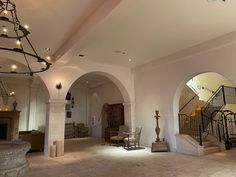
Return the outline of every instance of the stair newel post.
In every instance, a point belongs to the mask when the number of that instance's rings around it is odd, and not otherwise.
[[[211,128],[212,134],[214,137],[213,126],[213,115],[214,111],[211,115],[211,121],[210,119],[211,123]]]
[[[178,114],[179,124],[179,133],[181,133],[181,129],[182,123],[180,119],[180,114]]]
[[[225,146],[226,144],[226,149],[229,150],[230,149],[229,138],[228,131],[227,118],[225,114],[222,114],[224,122],[225,122],[225,127],[226,137]]]
[[[203,132],[205,132],[204,122],[203,113],[201,109],[201,115],[202,127]]]
[[[202,146],[202,137],[201,124],[199,124],[199,139],[200,143],[199,141],[200,146]]]
[[[222,84],[222,88],[223,98],[223,102],[225,106],[226,104],[225,91],[225,90],[223,85]]]
[[[217,122],[218,134],[219,138],[219,142],[221,142],[221,136],[220,129],[219,122]]]

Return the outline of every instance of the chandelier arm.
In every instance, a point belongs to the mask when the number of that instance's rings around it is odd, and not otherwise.
[[[24,58],[26,62],[27,66],[29,70],[29,73],[32,74],[32,70],[31,69],[28,61],[25,53],[23,53]],[[23,52],[24,52],[24,49],[22,45],[20,43],[20,46]]]
[[[23,63],[25,62],[26,67],[24,67],[18,71],[14,69],[12,64],[12,70],[8,70],[6,69],[0,70],[0,73],[11,74],[30,74],[32,77],[34,73],[38,73],[43,72],[49,69],[51,65],[47,60],[40,57],[33,46],[28,37],[29,32],[27,27],[23,27],[20,22],[18,18],[16,5],[10,0],[0,0],[0,21],[3,21],[4,26],[2,26],[3,28],[3,33],[0,33],[0,37],[7,39],[12,40],[16,39],[17,47],[0,46],[0,50],[2,50],[14,52],[23,55],[24,59]],[[12,33],[7,33],[7,28],[9,25]],[[30,59],[35,60],[36,60],[35,63],[31,63]],[[24,49],[29,47],[29,51],[24,51]],[[33,67],[35,68],[31,68],[31,65],[35,66]],[[7,23],[7,24],[5,28],[5,23]],[[36,63],[41,63],[41,65],[40,65]]]
[[[45,62],[46,66],[46,68],[41,69],[43,70],[33,71],[33,73],[37,73],[45,71],[49,69],[51,64],[52,63],[50,63],[44,59],[40,57],[35,55],[19,49],[14,49],[16,48],[12,49],[8,48],[0,47],[0,51],[1,50],[11,51],[17,53],[25,54],[27,55],[38,59],[38,61],[43,62]],[[28,72],[18,72],[16,73],[25,74],[30,73]],[[0,71],[0,73],[10,73],[8,72],[4,72]]]
[[[31,42],[30,41],[26,35],[25,37],[26,39],[34,52],[37,57],[39,57]]]

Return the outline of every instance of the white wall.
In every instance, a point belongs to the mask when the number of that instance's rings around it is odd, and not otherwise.
[[[182,90],[187,81],[198,74],[205,72],[216,72],[231,80],[235,85],[236,81],[236,72],[235,68],[236,64],[236,45],[233,43],[232,45],[220,46],[206,51],[202,51],[196,54],[181,58],[179,57],[173,62],[166,62],[160,63],[159,61],[155,61],[138,68],[135,71],[135,90],[136,106],[135,111],[136,125],[142,126],[143,130],[141,138],[142,143],[148,146],[155,140],[155,130],[154,132],[155,124],[154,113],[155,109],[159,109],[161,118],[160,117],[161,136],[167,140],[172,150],[174,151],[176,147],[176,140],[174,135],[178,132],[178,120],[179,98]]]
[[[202,100],[206,102],[212,96],[212,92],[210,91],[215,91],[222,85],[227,86],[234,87],[234,84],[226,78],[223,76],[217,73],[211,72],[206,73],[200,74],[194,77],[189,81],[186,83],[191,87],[189,88],[193,87],[199,94],[198,95],[200,100]],[[204,87],[204,89],[201,88]]]
[[[91,132],[91,136],[98,137],[102,137],[102,128],[101,113],[103,104],[106,103],[112,104],[117,103],[122,103],[124,102],[121,93],[116,85],[112,82],[108,82],[104,84],[90,89],[90,101],[89,120],[89,124]]]
[[[88,90],[86,86],[82,86],[77,84],[73,84],[69,91],[70,92],[72,97],[74,97],[74,108],[71,108],[72,116],[71,118],[66,118],[66,123],[71,122],[80,123],[85,123],[83,124],[87,125],[87,112],[88,108],[87,104],[88,100]]]

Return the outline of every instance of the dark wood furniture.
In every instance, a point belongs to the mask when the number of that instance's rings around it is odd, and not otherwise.
[[[82,123],[78,123],[76,127],[77,133],[79,138],[80,137],[88,137],[89,133],[89,128],[84,125],[86,124]]]
[[[114,131],[118,132],[119,128],[120,125],[124,125],[124,107],[122,103],[117,103],[119,104],[109,104],[106,112],[107,116],[106,115],[107,119],[108,126],[109,127],[105,128],[105,141],[109,142],[110,141],[110,137],[116,135],[113,133]],[[116,134],[117,136],[117,133]]]
[[[71,122],[73,123],[65,123],[65,139],[74,138],[75,138],[75,122]]]
[[[44,146],[44,139],[45,135],[44,133],[39,131],[36,131],[32,130],[34,131],[20,131],[19,134],[19,139],[21,139],[23,141],[29,142],[31,145],[30,151],[39,151],[43,152]]]

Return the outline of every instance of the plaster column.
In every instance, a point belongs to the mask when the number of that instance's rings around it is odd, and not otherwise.
[[[124,113],[125,121],[125,125],[129,126],[132,132],[133,131],[134,131],[136,127],[135,124],[135,114],[134,116],[135,112],[134,114],[135,106],[135,102],[125,102],[124,104],[123,102],[124,108]]]
[[[52,143],[55,141],[63,141],[63,147],[64,145],[64,141],[65,123],[65,108],[66,100],[62,99],[54,99],[49,101],[47,105],[47,111],[46,124],[45,139],[45,143],[44,152],[45,156],[49,157],[50,150],[50,146],[54,144]]]
[[[37,86],[31,86],[30,89],[29,96],[29,100],[28,111],[29,121],[27,126],[27,130],[38,129],[38,127],[36,127],[36,122],[35,124],[36,120],[35,121],[36,117],[36,110],[37,104],[36,106],[37,102]]]

